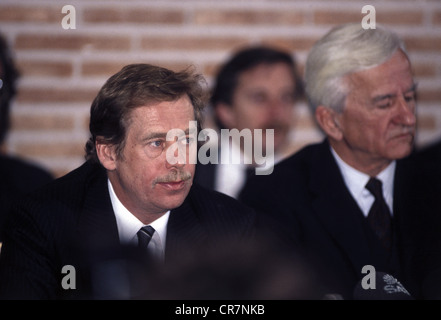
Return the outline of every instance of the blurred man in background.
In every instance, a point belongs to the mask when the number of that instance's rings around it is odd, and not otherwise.
[[[262,129],[262,149],[273,148],[274,152],[274,163],[279,161],[293,152],[292,146],[289,135],[293,128],[294,110],[295,103],[302,97],[303,88],[301,79],[294,58],[288,53],[278,49],[268,47],[258,46],[243,49],[234,54],[221,68],[216,78],[211,99],[216,124],[219,129],[251,130],[253,136],[251,154],[247,153],[243,142],[232,140],[227,151],[219,146],[218,155],[218,164],[197,165],[195,181],[205,186],[227,194],[234,197],[238,196],[249,174],[255,174],[254,168],[256,164],[254,144],[255,140],[254,129]],[[274,139],[270,145],[266,145],[266,132],[269,128],[274,130]],[[232,159],[241,159],[239,164],[232,163]]]

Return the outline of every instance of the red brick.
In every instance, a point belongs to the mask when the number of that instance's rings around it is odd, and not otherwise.
[[[184,13],[180,10],[176,10],[172,9],[168,10],[162,9],[128,9],[130,8],[114,9],[87,9],[84,14],[84,21],[91,23],[119,23],[164,24],[182,24],[184,21]]]
[[[28,22],[32,21],[34,23],[53,23],[57,22],[61,23],[63,16],[61,10],[62,6],[22,6],[10,5],[6,6],[4,5],[0,5],[0,21],[5,22]]]
[[[81,50],[87,48],[91,50],[128,50],[130,47],[130,38],[123,36],[93,35],[92,34],[82,35],[70,32],[65,35],[52,35],[48,34],[44,35],[36,34],[21,34],[17,37],[15,45],[15,50]]]
[[[286,11],[276,10],[268,10],[260,11],[251,9],[249,10],[197,10],[194,14],[194,20],[196,24],[205,25],[223,24],[228,25],[234,24],[245,25],[268,25],[266,24],[275,25],[297,25],[304,22],[304,13],[301,11],[296,11],[290,10]]]
[[[43,155],[46,157],[75,157],[80,156],[84,154],[84,149],[85,143],[79,142],[72,142],[67,143],[62,143],[58,142],[54,143],[48,142],[28,142],[30,143],[22,142],[15,144],[15,149],[18,154],[26,155],[28,157],[38,157]]]
[[[352,11],[348,11],[324,10],[320,9],[313,12],[313,19],[314,23],[319,25],[322,24],[329,24],[333,25],[337,24],[353,22],[359,21],[361,22],[362,17],[361,8],[359,12],[355,11],[351,12]]]
[[[17,102],[38,103],[65,103],[84,102],[90,104],[98,92],[99,89],[95,90],[91,89],[80,89],[76,88],[68,89],[40,88],[21,88],[17,98]]]
[[[437,25],[441,25],[441,11],[435,11],[434,13],[433,11],[432,22],[433,24]]]
[[[435,118],[433,116],[423,115],[418,115],[417,120],[417,126],[418,130],[436,130],[437,126]]]
[[[282,48],[282,49],[295,52],[298,51],[308,51],[318,39],[314,37],[299,37],[295,36],[291,37],[283,37],[285,38],[275,36],[275,37],[262,37],[262,43],[268,45]]]
[[[162,37],[156,36],[143,37],[141,44],[142,49],[149,50],[190,50],[233,50],[238,47],[249,44],[249,40],[247,38],[239,37],[229,37],[187,36],[164,36]]]
[[[329,24],[333,25],[337,24],[353,22],[362,22],[363,19],[368,13],[361,13],[361,9],[358,11],[324,10],[316,10],[313,15],[314,23],[319,24]],[[376,10],[376,22],[384,24],[399,24],[414,25],[421,24],[423,20],[423,13],[419,10],[405,11],[401,10],[387,11],[387,12]]]
[[[125,61],[87,61],[82,64],[82,75],[87,76],[102,76],[109,77],[120,70],[126,65],[133,63],[148,63],[161,66],[169,69],[178,71],[186,68],[190,63],[180,62],[172,62],[148,61],[130,60]]]
[[[376,23],[395,25],[403,24],[404,25],[418,25],[423,23],[423,12],[420,10],[405,11],[403,10],[395,10],[386,12],[380,11],[376,11]],[[362,14],[363,16],[367,14]]]
[[[418,78],[425,77],[429,77],[431,78],[436,76],[436,70],[432,64],[426,63],[412,63],[412,68],[416,77]]]
[[[42,131],[51,130],[55,131],[72,130],[74,127],[74,120],[71,116],[52,114],[40,114],[42,115],[33,114],[25,115],[21,114],[16,116],[12,117],[12,127],[14,131],[29,130]]]
[[[415,37],[412,36],[404,37],[405,45],[406,43],[406,48],[410,51],[434,51],[438,52],[441,51],[441,35],[439,36],[429,36],[425,35],[427,36]]]
[[[73,69],[71,62],[42,61],[34,60],[18,60],[17,65],[21,73],[22,77],[34,76],[47,77],[71,77]]]
[[[427,89],[419,87],[418,92],[418,101],[421,102],[441,102],[441,88],[435,89]]]

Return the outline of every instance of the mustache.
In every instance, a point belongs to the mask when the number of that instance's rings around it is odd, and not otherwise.
[[[414,135],[415,133],[415,127],[411,126],[404,126],[392,132],[392,136],[397,136],[401,135],[408,134]]]
[[[171,172],[165,176],[160,177],[156,178],[153,182],[153,185],[156,185],[158,183],[166,183],[173,182],[184,181],[188,180],[192,178],[192,174],[188,172],[184,171],[178,171],[176,170]]]

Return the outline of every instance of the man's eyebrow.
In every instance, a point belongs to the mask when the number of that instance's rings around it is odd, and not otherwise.
[[[152,132],[143,137],[141,140],[146,141],[153,139],[161,138],[165,139],[167,135],[167,132]],[[190,129],[189,128],[184,131],[184,134],[188,135],[190,131]]]
[[[152,132],[141,138],[142,141],[147,141],[153,139],[161,138],[165,138],[167,133],[161,132]]]
[[[396,94],[387,94],[383,95],[380,95],[373,98],[372,100],[374,103],[378,102],[382,100],[388,99],[396,97]],[[411,92],[415,92],[417,88],[417,83],[413,83],[411,87],[403,93],[406,93],[404,94]]]
[[[412,83],[414,84],[406,91],[404,92],[407,93],[412,92],[416,92],[418,85],[418,83],[414,82],[416,83]]]

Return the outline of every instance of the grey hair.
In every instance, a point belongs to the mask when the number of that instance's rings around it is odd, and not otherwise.
[[[349,83],[345,81],[347,75],[377,66],[388,60],[399,48],[407,55],[403,41],[393,32],[383,27],[377,25],[376,29],[363,29],[360,23],[351,23],[335,27],[314,44],[308,55],[305,68],[305,89],[309,104],[314,114],[316,108],[321,105],[329,107],[338,112],[342,112],[347,95],[350,89]]]

